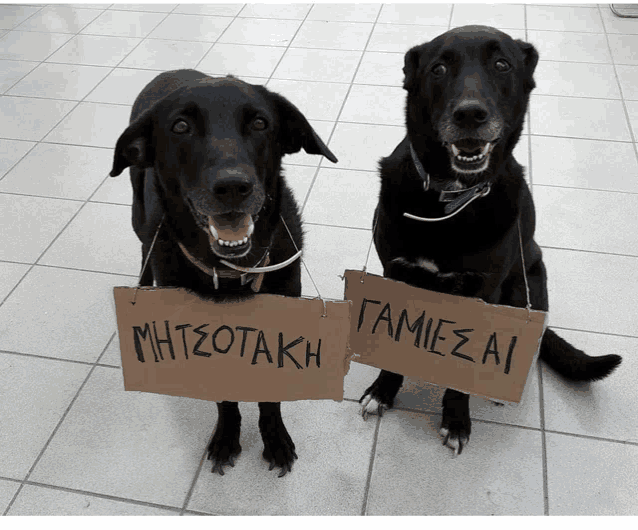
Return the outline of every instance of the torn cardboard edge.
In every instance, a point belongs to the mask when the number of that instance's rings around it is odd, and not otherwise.
[[[115,287],[114,292],[125,389],[218,401],[274,402],[313,399],[343,400],[343,382],[353,356],[348,344],[350,329],[351,302],[288,297],[270,294],[258,294],[243,300],[214,301],[206,300],[183,288],[133,287]]]
[[[405,283],[359,271],[347,270],[344,275],[345,283],[345,298],[353,302],[351,322],[350,347],[357,355],[356,362],[421,379],[440,386],[502,402],[519,403],[532,363],[538,354],[541,340],[547,324],[547,312],[507,306],[490,304],[476,298],[469,298],[416,288]]]

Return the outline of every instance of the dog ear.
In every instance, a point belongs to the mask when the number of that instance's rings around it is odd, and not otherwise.
[[[317,134],[300,110],[283,96],[269,91],[263,87],[255,86],[258,90],[274,103],[276,109],[279,116],[280,124],[280,142],[286,155],[298,152],[303,148],[308,154],[315,154],[324,156],[333,163],[337,163],[339,161]]]
[[[116,144],[112,169],[109,176],[114,177],[120,175],[123,170],[130,166],[136,166],[141,169],[147,167],[152,167],[154,162],[154,150],[152,146],[152,134],[153,114],[151,109],[143,113],[122,133]]]
[[[524,57],[524,64],[526,72],[526,79],[524,83],[525,92],[529,92],[536,87],[533,77],[533,74],[539,59],[539,55],[534,46],[530,43],[525,42],[521,40],[516,40],[516,42],[523,53]]]
[[[403,69],[404,77],[403,88],[410,93],[415,87],[418,74],[419,65],[422,54],[425,47],[428,43],[419,45],[412,48],[404,55],[404,65]]]

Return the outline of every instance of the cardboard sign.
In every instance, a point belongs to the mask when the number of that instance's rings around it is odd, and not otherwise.
[[[322,317],[323,305],[320,299],[304,299],[265,294],[259,294],[248,300],[223,303],[203,300],[187,290],[178,288],[139,288],[133,305],[135,288],[115,287],[114,291],[125,389],[188,397],[214,401],[283,401],[313,399],[343,400],[343,380],[349,368],[350,354],[348,347],[351,303],[347,302],[326,302],[326,317]]]
[[[526,309],[488,304],[479,299],[462,297],[419,289],[406,284],[359,271],[347,270],[345,274],[345,298],[353,302],[351,322],[350,347],[357,356],[356,362],[423,379],[437,385],[498,400],[519,403],[530,367],[539,348],[546,323],[546,312],[530,310],[529,317]]]

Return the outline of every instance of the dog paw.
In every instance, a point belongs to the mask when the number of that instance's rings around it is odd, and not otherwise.
[[[277,477],[282,477],[292,470],[292,464],[298,457],[295,451],[295,446],[282,421],[282,423],[264,435],[262,431],[264,445],[263,458],[270,463],[269,472],[276,467],[280,467],[281,471]]]
[[[239,433],[235,436],[229,435],[225,435],[218,429],[217,429],[207,449],[208,454],[207,459],[213,462],[211,473],[219,473],[220,476],[224,476],[223,465],[229,465],[234,468],[235,460],[242,450],[239,441]]]
[[[389,407],[383,403],[381,403],[370,394],[365,394],[360,400],[361,406],[362,404],[361,411],[362,416],[365,422],[369,414],[376,414],[383,417],[383,412]]]
[[[441,427],[439,431],[440,434],[443,438],[443,445],[451,448],[456,455],[460,455],[463,449],[469,441],[469,435],[461,429]]]

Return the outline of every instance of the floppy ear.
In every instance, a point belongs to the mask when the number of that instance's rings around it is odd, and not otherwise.
[[[524,90],[528,93],[536,86],[533,78],[533,74],[539,59],[539,55],[534,46],[530,43],[525,42],[521,40],[516,40],[517,44],[523,53],[524,57],[524,64],[526,72],[526,78],[524,84]]]
[[[273,101],[278,112],[281,125],[280,130],[280,142],[283,147],[284,154],[290,154],[298,152],[303,148],[308,154],[315,154],[324,156],[333,163],[337,163],[339,161],[317,134],[299,109],[284,97],[277,94],[273,93],[262,87],[256,87],[267,92],[266,96]]]
[[[109,176],[114,177],[120,175],[123,170],[130,166],[135,166],[141,169],[153,166],[155,154],[152,142],[153,118],[152,109],[141,114],[121,135],[116,144],[112,169]]]
[[[416,80],[418,76],[419,63],[424,49],[430,43],[426,43],[419,45],[412,48],[405,54],[403,71],[404,75],[404,79],[403,88],[410,93],[416,86]]]

